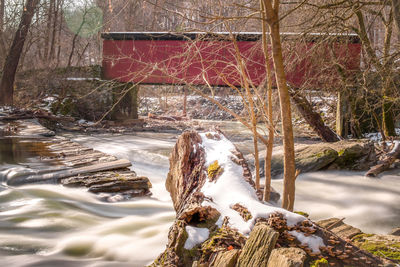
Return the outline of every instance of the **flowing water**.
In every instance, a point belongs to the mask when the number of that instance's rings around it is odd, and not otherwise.
[[[69,136],[78,142],[101,151],[132,160],[132,168],[140,175],[148,176],[153,184],[153,195],[119,203],[106,203],[82,189],[71,189],[56,185],[35,185],[12,188],[3,184],[0,189],[0,254],[1,266],[143,266],[149,263],[161,253],[165,247],[168,230],[174,219],[175,215],[170,198],[164,187],[165,178],[169,167],[168,154],[175,143],[177,136],[173,134],[141,133],[134,135],[117,135]],[[327,218],[334,216],[341,218],[366,232],[387,233],[390,229],[400,226],[400,176],[396,173],[384,176],[380,179],[366,179],[360,173],[348,172],[320,172],[301,175],[297,180],[296,209],[310,213],[313,219]],[[1,150],[0,171],[17,166],[42,167],[39,160],[33,156],[35,146],[26,146],[30,141],[22,145],[23,155],[15,152],[21,144],[15,141],[11,147]],[[274,179],[273,186],[280,191],[282,182]],[[4,157],[5,151],[13,151],[12,156]]]

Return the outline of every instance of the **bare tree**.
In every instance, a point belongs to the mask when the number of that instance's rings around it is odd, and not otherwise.
[[[279,19],[279,0],[270,1],[264,0],[264,7],[265,19],[269,26],[271,39],[272,51],[272,55],[275,71],[275,76],[279,93],[283,135],[284,157],[284,182],[282,203],[282,207],[293,212],[295,196],[295,163],[294,146],[290,98],[289,94],[284,66],[280,36]]]
[[[13,93],[15,76],[17,69],[20,57],[23,49],[27,34],[36,8],[40,1],[41,0],[27,0],[26,4],[25,4],[20,23],[14,37],[13,42],[10,49],[5,62],[3,69],[3,75],[0,84],[0,105],[13,105]]]

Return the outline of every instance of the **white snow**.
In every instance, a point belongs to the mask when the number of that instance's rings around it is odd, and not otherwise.
[[[209,238],[209,229],[207,228],[199,228],[191,226],[186,226],[185,229],[188,234],[188,238],[185,243],[184,248],[189,250],[191,249],[198,244],[202,243]]]
[[[288,231],[288,233],[296,237],[301,243],[306,245],[315,253],[320,252],[319,246],[320,247],[325,246],[322,239],[318,236],[312,236],[314,235],[309,236],[305,236],[303,233],[295,231]]]
[[[69,77],[65,79],[68,81],[100,81],[100,79],[98,78],[91,78],[75,77]]]
[[[364,134],[364,137],[370,139],[372,141],[381,141],[382,139],[381,133],[377,132],[373,132],[375,133],[368,133]],[[396,128],[395,131],[397,135],[400,135],[400,128]]]
[[[389,155],[391,155],[396,152],[396,151],[400,145],[400,141],[396,140],[392,143],[394,143],[394,147],[392,149],[389,153]]]
[[[248,235],[255,224],[255,218],[260,217],[268,218],[270,214],[278,212],[284,215],[289,226],[292,226],[307,219],[305,217],[274,206],[269,203],[259,201],[255,191],[250,184],[246,182],[242,174],[243,170],[242,167],[234,163],[230,158],[235,156],[230,152],[235,150],[234,145],[222,135],[218,134],[222,139],[216,140],[207,138],[206,134],[216,135],[215,131],[210,133],[203,133],[199,135],[202,137],[202,142],[206,155],[206,165],[207,167],[218,159],[218,163],[224,170],[221,176],[215,181],[211,182],[207,180],[202,189],[203,194],[211,200],[206,200],[201,204],[205,206],[210,206],[218,210],[221,214],[217,223],[220,227],[225,217],[229,217],[229,226],[236,229],[243,234]],[[253,218],[246,222],[239,213],[231,208],[236,202],[245,207],[252,213]]]

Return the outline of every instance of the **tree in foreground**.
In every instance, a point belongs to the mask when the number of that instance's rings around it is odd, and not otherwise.
[[[263,9],[264,17],[269,27],[271,39],[272,52],[272,56],[275,72],[275,76],[279,94],[283,136],[284,156],[284,183],[282,201],[282,207],[293,212],[295,196],[295,165],[294,146],[290,98],[284,67],[282,51],[282,47],[280,39],[279,18],[279,0],[276,0],[272,2],[268,0],[263,0]]]

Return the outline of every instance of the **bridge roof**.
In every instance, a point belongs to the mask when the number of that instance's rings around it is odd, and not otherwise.
[[[101,34],[101,37],[106,40],[179,40],[184,41],[200,39],[201,40],[231,40],[231,36],[234,36],[237,41],[257,41],[261,39],[262,33],[260,32],[242,32],[238,33],[236,32],[232,33],[226,32],[155,32],[108,32]],[[323,38],[332,37],[341,39],[355,43],[360,43],[360,40],[357,34],[337,33],[294,33],[289,32],[280,34],[284,38],[293,38],[302,36],[308,40],[314,42]]]

